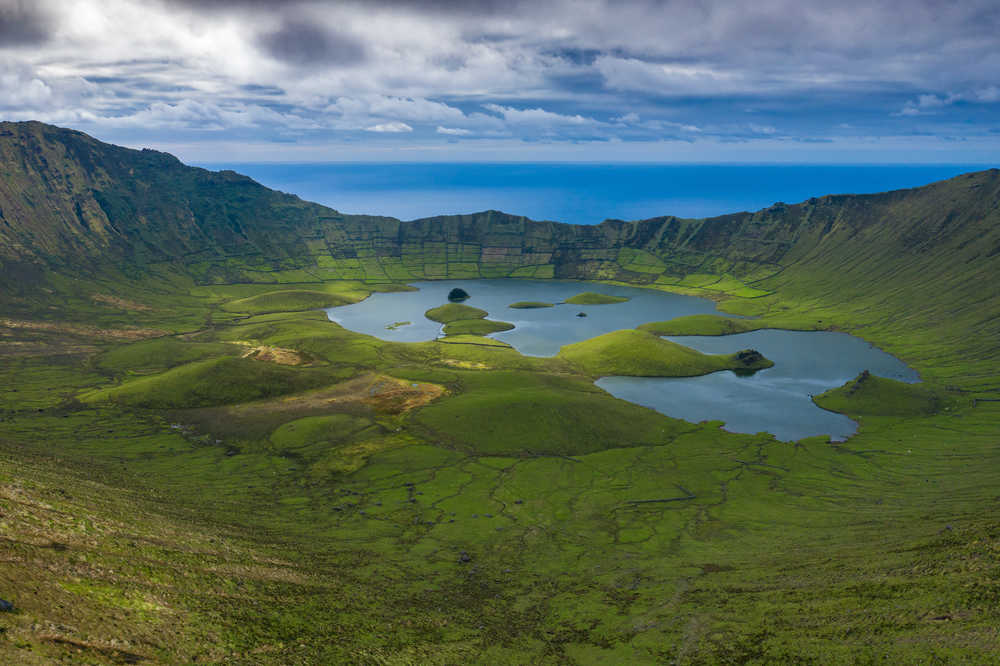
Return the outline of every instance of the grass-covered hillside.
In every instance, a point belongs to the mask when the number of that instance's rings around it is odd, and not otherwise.
[[[986,171],[912,190],[869,196],[832,196],[709,220],[659,219],[576,227],[492,213],[409,222],[348,216],[268,190],[238,175],[189,169],[167,155],[109,147],[81,134],[34,123],[2,124],[0,136],[0,600],[0,663],[452,664],[993,663],[1000,648],[1000,500],[1000,193],[1000,172]],[[756,356],[712,357],[663,340],[658,335],[729,334],[764,327],[850,331],[897,355],[921,372],[922,384],[902,384],[867,373],[813,400],[859,421],[859,434],[839,444],[819,436],[785,444],[770,435],[726,433],[717,422],[688,423],[615,398],[593,384],[607,373],[677,375],[768,364]],[[552,358],[529,357],[485,335],[505,325],[468,306],[450,304],[429,313],[448,335],[421,344],[388,342],[344,329],[316,308],[360,301],[374,290],[402,290],[411,277],[586,277],[711,296],[729,316],[699,316],[660,322],[570,345]]]

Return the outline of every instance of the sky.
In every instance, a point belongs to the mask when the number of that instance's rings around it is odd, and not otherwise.
[[[166,150],[194,162],[478,161],[895,163],[899,162],[997,164],[1000,153],[1000,3],[995,0],[617,0],[362,0],[0,0],[0,119],[37,120],[80,129],[108,142]]]

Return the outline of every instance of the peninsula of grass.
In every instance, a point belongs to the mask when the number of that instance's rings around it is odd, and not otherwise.
[[[425,312],[425,317],[431,320],[444,324],[456,321],[474,319],[481,319],[487,316],[487,311],[477,308],[458,303],[450,303],[430,309]]]
[[[402,327],[408,326],[413,323],[409,321],[398,321],[391,324],[386,325],[386,330],[395,330]]]
[[[497,332],[506,331],[515,328],[513,324],[506,322],[483,319],[463,319],[447,323],[444,328],[444,334],[447,336],[468,334],[482,336]]]
[[[626,329],[612,332],[584,341],[562,347],[558,356],[574,365],[587,374],[595,377],[613,375],[663,377],[681,377],[702,375],[721,370],[732,370],[740,372],[750,372],[773,366],[773,362],[754,351],[748,350],[726,355],[708,355],[687,347],[665,340],[645,331]]]
[[[665,321],[653,322],[640,325],[638,329],[660,336],[683,336],[690,335],[719,336],[736,334],[770,328],[778,328],[788,330],[820,330],[824,327],[821,321],[813,320],[801,320],[788,317],[777,319],[740,319],[711,314],[698,314],[680,317]]]
[[[514,309],[532,309],[554,307],[553,303],[537,301],[520,301],[511,304],[507,307]]]
[[[510,344],[491,338],[477,335],[465,334],[458,334],[440,338],[434,342],[461,345],[474,345],[486,347],[509,349],[513,349]]]
[[[875,416],[911,417],[930,416],[950,407],[958,405],[958,401],[941,390],[918,384],[911,384],[877,376],[864,371],[859,376],[843,385],[814,397],[813,402],[825,409],[856,417]]]
[[[593,292],[583,292],[565,300],[564,303],[578,305],[596,305],[621,303],[630,300],[628,297],[621,297]]]

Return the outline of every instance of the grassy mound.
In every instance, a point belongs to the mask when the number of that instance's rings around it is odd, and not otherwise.
[[[748,350],[728,355],[707,355],[695,350],[660,338],[650,332],[629,329],[616,331],[587,340],[562,347],[558,355],[592,376],[614,375],[676,377],[701,375],[720,370],[751,371],[773,366],[772,362],[757,353]]]
[[[348,293],[337,294],[310,290],[280,290],[257,295],[232,301],[222,306],[225,311],[252,314],[260,314],[276,312],[292,312],[344,305],[357,302],[361,300]]]
[[[886,378],[876,376],[864,371],[856,378],[839,387],[814,397],[814,402],[825,409],[853,416],[891,416],[904,417],[927,416],[937,413],[954,402],[949,396],[941,391],[919,384],[909,384]]]
[[[313,416],[301,418],[281,425],[268,438],[278,447],[288,450],[310,449],[314,447],[342,441],[373,425],[370,419],[348,414],[333,414],[325,416]]]
[[[582,292],[563,301],[568,304],[581,305],[589,305],[610,304],[626,302],[630,298],[613,296],[594,292]]]
[[[294,368],[242,358],[227,357],[190,363],[153,376],[133,380],[116,387],[94,391],[83,395],[84,402],[113,402],[124,405],[164,409],[189,408],[238,403],[297,392],[332,383],[343,377],[328,368]]]
[[[431,320],[446,324],[454,321],[485,318],[488,313],[484,310],[457,303],[450,303],[430,309],[425,312],[425,316]]]
[[[671,335],[729,335],[757,330],[762,327],[760,321],[737,319],[709,314],[700,314],[681,317],[665,321],[647,323],[636,327],[640,330],[646,331],[658,336]]]
[[[415,419],[419,425],[430,430],[435,438],[449,440],[453,445],[486,455],[578,455],[620,446],[663,443],[676,434],[675,429],[691,427],[639,406],[615,399],[585,380],[523,372],[498,371],[487,373],[463,372],[460,377],[466,389],[461,395],[432,404],[416,413]]]
[[[188,363],[212,357],[222,356],[234,353],[234,346],[220,343],[204,343],[188,342],[172,337],[162,337],[115,348],[101,355],[97,360],[97,366],[103,370],[118,372],[131,371],[135,372],[164,370]]]
[[[553,303],[534,301],[520,301],[511,304],[507,307],[515,309],[531,309],[553,307]]]
[[[505,331],[515,328],[515,326],[507,322],[496,321],[484,319],[467,319],[450,322],[444,326],[444,331],[445,335],[460,335],[465,334],[483,336],[496,332]]]

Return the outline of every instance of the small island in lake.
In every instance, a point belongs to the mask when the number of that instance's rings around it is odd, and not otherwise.
[[[448,300],[451,302],[459,302],[467,300],[470,296],[465,290],[456,287],[451,290],[448,295]]]
[[[553,303],[537,301],[520,301],[511,304],[507,307],[515,309],[530,309],[554,307]]]
[[[430,320],[445,324],[443,332],[445,336],[466,335],[484,336],[492,333],[514,329],[514,324],[484,319],[488,313],[484,310],[457,303],[449,303],[426,311],[425,316]]]
[[[628,297],[621,297],[591,292],[583,292],[563,301],[568,304],[587,305],[609,304],[620,303],[630,300]]]

